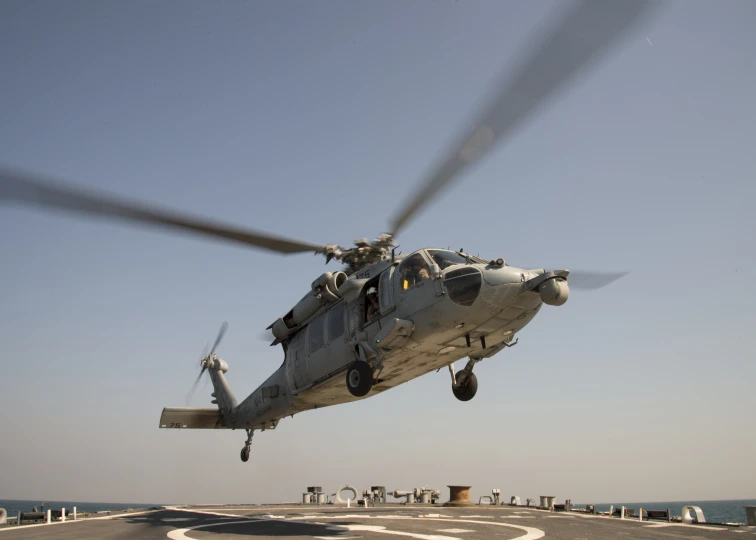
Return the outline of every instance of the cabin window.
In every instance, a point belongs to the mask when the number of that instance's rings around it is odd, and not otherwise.
[[[312,321],[308,326],[308,349],[309,353],[313,353],[323,347],[324,343],[324,329],[325,317],[321,315]]]
[[[447,292],[448,297],[454,302],[463,306],[471,306],[477,298],[481,288],[482,282],[482,277],[480,271],[473,267],[467,267],[449,271],[444,278],[444,282]]]
[[[328,316],[328,333],[329,343],[340,337],[344,334],[345,327],[344,322],[344,303],[342,302],[330,310]]]
[[[406,290],[421,282],[430,278],[430,267],[420,253],[416,253],[404,260],[399,267],[399,271],[402,290]]]

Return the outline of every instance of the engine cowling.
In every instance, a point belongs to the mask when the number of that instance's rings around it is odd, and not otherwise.
[[[549,279],[540,285],[538,290],[542,301],[548,305],[561,306],[568,300],[569,294],[569,287],[566,280],[558,278],[552,278],[554,279]]]
[[[338,290],[343,283],[347,281],[348,277],[344,272],[325,272],[311,284],[311,290],[316,293],[321,294],[327,297],[329,302],[334,302],[339,299]]]
[[[277,320],[269,327],[276,339],[284,339],[295,329],[315,313],[324,305],[337,302],[340,298],[337,290],[347,281],[348,277],[344,272],[325,272],[312,282],[310,291],[282,318]]]

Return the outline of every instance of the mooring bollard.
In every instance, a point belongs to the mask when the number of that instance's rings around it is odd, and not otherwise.
[[[541,499],[540,505],[542,509],[546,509],[553,510],[554,500],[555,500],[555,496],[540,496],[540,501]]]
[[[449,501],[444,506],[465,506],[471,504],[469,491],[472,486],[455,486],[449,485],[450,493],[450,497]]]
[[[46,522],[47,524],[51,524],[52,520],[51,514],[51,510],[49,507],[46,512]]]
[[[643,521],[643,507],[639,508],[639,521]]]
[[[77,518],[77,507],[73,507],[73,520],[76,520]]]
[[[61,511],[61,521],[64,522],[66,521],[66,517],[65,508],[62,508]]]

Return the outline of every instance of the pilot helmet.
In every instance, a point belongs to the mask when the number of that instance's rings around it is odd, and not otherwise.
[[[371,287],[367,290],[367,294],[368,296],[377,294],[377,290],[376,287]]]

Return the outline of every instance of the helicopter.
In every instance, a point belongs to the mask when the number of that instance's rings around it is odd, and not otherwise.
[[[342,264],[342,270],[324,272],[309,284],[304,295],[290,310],[270,323],[271,346],[281,346],[285,355],[282,365],[240,403],[225,379],[230,366],[215,353],[228,327],[224,322],[210,351],[202,356],[199,374],[190,391],[191,397],[206,371],[212,383],[214,408],[165,407],[160,416],[159,429],[245,429],[247,437],[239,456],[243,462],[249,461],[253,432],[275,429],[281,419],[304,411],[366,399],[433,371],[449,368],[452,394],[463,403],[474,398],[479,387],[474,365],[518,344],[517,334],[546,306],[561,306],[568,300],[571,288],[598,289],[622,277],[626,273],[572,272],[566,269],[528,269],[512,266],[502,258],[484,259],[461,250],[422,248],[405,255],[396,253],[396,236],[438,194],[507,137],[555,93],[594,63],[650,10],[652,2],[587,0],[566,11],[554,26],[531,45],[522,63],[499,87],[486,107],[392,217],[389,231],[372,241],[357,239],[352,247],[313,243],[229,225],[78,188],[9,167],[0,168],[0,201],[184,231],[282,254],[315,253]],[[464,368],[455,373],[454,362],[467,358]]]

